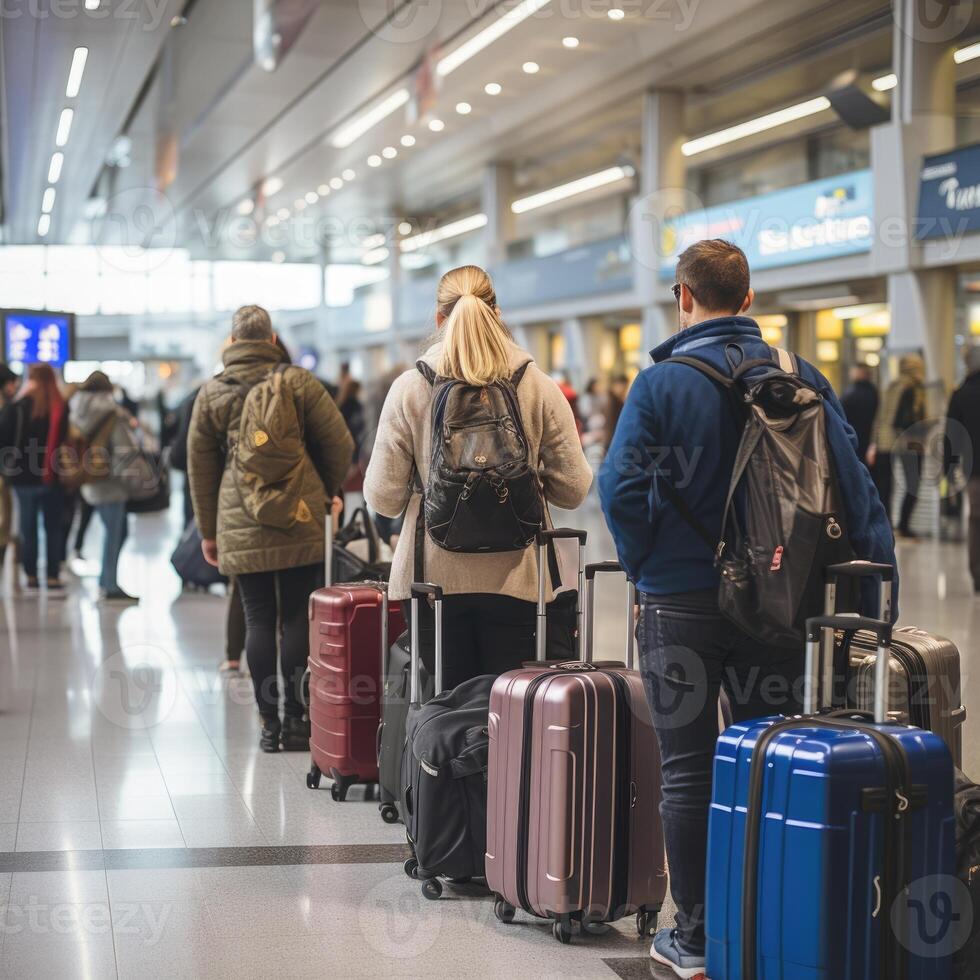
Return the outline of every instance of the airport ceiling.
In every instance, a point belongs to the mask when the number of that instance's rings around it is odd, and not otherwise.
[[[66,106],[74,110],[46,243],[184,244],[201,257],[267,258],[272,244],[251,245],[245,226],[289,209],[291,218],[329,215],[339,222],[469,214],[478,207],[481,172],[492,161],[513,162],[519,186],[534,190],[638,156],[641,93],[656,85],[688,92],[687,124],[692,136],[817,93],[841,70],[886,70],[891,63],[891,12],[887,0],[799,0],[778,4],[757,0],[324,0],[278,0],[284,15],[311,14],[274,72],[255,61],[252,0],[29,0],[21,17],[0,17],[3,242],[34,243],[59,122]],[[528,2],[541,8],[433,84],[425,82],[440,60]],[[348,145],[336,146],[345,126],[404,90],[412,97]],[[73,51],[82,44],[89,50],[78,97],[66,99],[65,87]],[[284,245],[291,259],[315,254],[304,240]],[[417,103],[421,117],[410,123],[407,113]],[[446,123],[438,134],[428,127],[433,118]],[[500,94],[486,95],[486,84],[499,83]],[[626,13],[619,21],[608,17],[613,6]],[[529,61],[541,66],[533,75],[522,68]]]

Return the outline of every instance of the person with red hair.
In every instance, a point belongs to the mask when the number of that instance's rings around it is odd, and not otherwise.
[[[68,409],[60,390],[54,370],[48,364],[34,364],[29,367],[26,380],[15,399],[0,412],[0,466],[15,492],[18,504],[21,542],[21,559],[29,588],[38,588],[39,522],[43,517],[46,547],[46,576],[48,590],[61,590],[60,567],[64,557],[64,497],[58,475],[56,454],[65,441],[68,423]]]

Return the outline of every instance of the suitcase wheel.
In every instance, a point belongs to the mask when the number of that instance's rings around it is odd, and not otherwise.
[[[568,944],[571,942],[572,932],[571,922],[566,917],[562,917],[554,922],[552,930],[554,938],[559,942],[563,944]]]
[[[499,921],[509,924],[514,921],[515,913],[515,907],[502,898],[498,897],[495,901],[494,908],[495,915]]]
[[[382,820],[388,824],[394,824],[398,822],[399,818],[397,807],[392,802],[380,805],[379,809]]]
[[[423,896],[429,900],[437,900],[441,897],[443,889],[440,881],[436,878],[428,878],[423,881],[421,888]]]
[[[333,784],[331,788],[331,796],[334,801],[339,802],[343,802],[346,800],[348,791],[351,786],[357,783],[358,776],[353,776],[347,777],[334,773],[332,776],[333,780]]]
[[[308,789],[315,790],[319,788],[319,787],[322,774],[320,769],[314,764],[308,773],[306,781]]]
[[[639,937],[647,938],[653,935],[657,930],[658,914],[658,910],[653,910],[641,909],[636,916],[636,926]]]
[[[418,862],[416,858],[412,857],[405,861],[403,868],[406,875],[410,878],[417,879]]]

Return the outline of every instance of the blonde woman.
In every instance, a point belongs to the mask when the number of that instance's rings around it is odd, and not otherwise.
[[[421,497],[414,487],[427,485],[431,446],[431,416],[433,389],[422,370],[479,387],[511,379],[522,367],[526,368],[515,391],[528,444],[529,462],[538,469],[546,504],[573,510],[585,500],[593,475],[584,456],[572,411],[556,383],[537,367],[528,353],[516,345],[502,322],[492,281],[485,271],[475,266],[464,266],[444,274],[437,287],[437,337],[416,368],[407,371],[394,382],[384,405],[363,491],[368,505],[385,517],[396,518],[408,509],[394,558],[390,584],[391,599],[407,601],[414,570],[416,524]],[[449,689],[478,674],[499,674],[533,658],[537,569],[535,548],[486,554],[451,552],[440,547],[426,534],[423,546],[425,578],[444,589],[444,686]]]

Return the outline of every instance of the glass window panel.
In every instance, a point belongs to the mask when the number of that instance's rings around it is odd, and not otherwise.
[[[43,309],[45,305],[45,278],[41,272],[37,271],[29,272],[25,270],[21,272],[0,272],[0,295],[3,305],[7,307],[31,309]]]
[[[355,290],[363,286],[384,281],[388,278],[388,270],[382,267],[357,264],[330,264],[325,271],[325,283],[326,305],[336,307],[349,305],[353,302]]]
[[[207,313],[211,311],[212,307],[211,287],[212,277],[212,263],[205,261],[194,261],[192,265],[192,302],[191,309],[195,312]]]
[[[147,291],[146,276],[140,273],[114,271],[103,266],[100,282],[100,311],[104,314],[141,314],[146,311]]]
[[[249,262],[219,261],[212,264],[213,279],[212,283],[214,311],[232,311],[243,305],[262,302],[257,296],[261,288],[260,279],[260,269],[263,263]]]
[[[0,274],[7,274],[25,272],[36,274],[44,271],[46,246],[2,246],[0,250]]]
[[[317,307],[320,301],[320,266],[310,263],[275,264],[269,263],[261,263],[260,279],[262,299],[261,304],[272,310],[294,310],[311,309]]]
[[[100,297],[99,278],[91,272],[75,271],[49,272],[46,278],[45,295],[47,309],[65,311],[83,315],[95,314],[98,310]]]
[[[92,246],[51,246],[47,248],[46,267],[49,276],[63,273],[93,276],[97,275],[99,267],[99,249]]]

